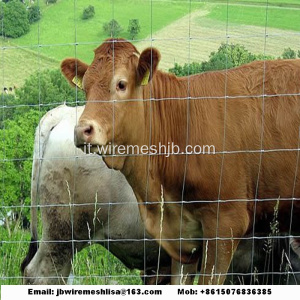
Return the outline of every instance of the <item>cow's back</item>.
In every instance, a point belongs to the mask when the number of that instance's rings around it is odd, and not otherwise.
[[[200,193],[194,198],[203,199],[271,199],[300,197],[300,172],[298,155],[300,139],[299,129],[300,123],[300,60],[277,61],[259,61],[227,71],[206,73],[192,78],[191,86],[193,86],[195,95],[201,91],[201,99],[192,100],[190,106],[190,123],[189,140],[192,145],[214,145],[216,155],[191,155],[188,160],[187,185],[199,184],[198,178],[201,177],[202,189],[198,189]]]

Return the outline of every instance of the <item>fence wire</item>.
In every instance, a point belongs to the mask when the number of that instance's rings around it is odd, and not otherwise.
[[[179,236],[163,238],[164,213],[169,205],[180,205],[180,215],[173,218],[174,224],[186,224],[186,207],[212,203],[210,199],[185,199],[190,190],[187,182],[189,157],[196,154],[185,151],[125,155],[136,160],[147,155],[146,174],[147,179],[143,191],[145,205],[151,206],[152,193],[151,186],[153,157],[173,156],[184,157],[184,166],[180,188],[174,186],[174,190],[180,190],[178,200],[171,201],[163,187],[158,201],[160,216],[160,237],[153,237],[148,234],[140,215],[140,208],[144,203],[138,202],[126,179],[120,172],[109,169],[98,155],[84,153],[74,146],[74,129],[82,113],[85,102],[82,98],[80,89],[75,87],[73,94],[57,94],[57,98],[50,102],[44,101],[48,93],[58,92],[46,78],[44,72],[48,67],[58,69],[63,58],[68,57],[93,59],[92,50],[103,42],[102,34],[95,40],[85,40],[94,29],[90,20],[81,20],[80,16],[84,7],[81,1],[39,1],[23,1],[27,14],[32,5],[38,5],[42,11],[41,20],[31,26],[30,31],[35,30],[37,37],[13,38],[7,36],[7,4],[0,3],[1,36],[1,69],[0,166],[1,181],[0,234],[0,284],[54,284],[58,283],[81,284],[166,284],[174,275],[171,271],[171,261],[161,243],[172,242],[179,244],[179,261],[182,265],[185,242],[197,242],[205,249],[208,242],[241,241],[238,249],[232,256],[232,262],[228,271],[226,284],[298,284],[300,280],[300,234],[292,234],[293,208],[285,213],[290,219],[289,231],[285,235],[277,230],[282,216],[276,211],[264,234],[256,235],[257,205],[264,203],[298,203],[297,185],[299,181],[300,131],[294,147],[271,149],[265,146],[265,106],[267,100],[278,101],[284,97],[292,97],[300,102],[300,93],[288,91],[272,95],[265,90],[266,59],[278,59],[280,51],[290,47],[300,51],[300,30],[276,29],[272,20],[274,12],[286,11],[300,12],[300,6],[287,2],[287,7],[276,6],[277,2],[272,0],[235,3],[231,1],[204,1],[135,0],[129,1],[130,12],[119,0],[103,1],[103,12],[96,11],[94,18],[99,18],[99,24],[113,20],[137,19],[143,16],[140,33],[129,40],[141,51],[147,47],[156,47],[161,53],[161,69],[167,71],[178,64],[187,64],[187,95],[183,97],[164,97],[156,98],[151,89],[150,98],[114,100],[94,99],[88,103],[112,104],[112,146],[116,145],[117,104],[150,104],[149,115],[153,115],[156,103],[186,101],[186,128],[184,144],[188,146],[193,130],[191,123],[191,102],[196,101],[218,101],[224,103],[222,147],[213,153],[221,158],[217,196],[214,202],[217,206],[215,237],[185,236],[185,228],[180,225]],[[192,64],[209,60],[223,43],[228,49],[233,43],[243,45],[253,53],[261,55],[259,59],[264,61],[262,89],[258,94],[233,96],[228,93],[228,73],[232,66],[229,54],[225,54],[225,77],[224,96],[201,95],[195,97],[191,92]],[[228,124],[227,106],[233,101],[249,101],[249,97],[261,101],[262,108],[259,147],[255,149],[227,149],[228,135]],[[259,186],[262,174],[262,162],[266,154],[295,153],[297,164],[289,167],[294,170],[293,177],[287,180],[293,182],[291,197],[276,196],[261,198],[259,194]],[[259,159],[254,189],[254,197],[222,199],[223,184],[229,179],[224,176],[224,166],[227,156],[242,155],[257,155]],[[237,238],[220,236],[219,221],[222,217],[220,207],[244,202],[254,205],[251,228],[248,235]],[[61,42],[58,33],[50,43],[45,37],[48,11],[54,11],[55,6],[73,13],[60,15],[73,20],[72,37],[68,36],[65,42]],[[238,23],[233,13],[237,7],[243,10],[246,19],[248,9],[256,8],[265,13],[263,21],[259,26],[247,21]],[[29,248],[39,244],[39,249],[29,260],[23,273],[19,270]],[[225,6],[225,17],[218,21],[213,11]],[[156,131],[149,117],[149,146]],[[35,99],[21,100],[31,87],[35,92]],[[114,163],[119,158],[119,154],[104,155],[104,159],[110,157]],[[38,229],[38,241],[30,241],[32,232]],[[218,260],[220,248],[215,246],[215,266]],[[58,22],[51,30],[65,31]],[[113,58],[112,75],[116,74],[117,64]],[[55,51],[63,53],[64,57],[51,57]],[[200,273],[200,264],[192,275],[198,278]],[[29,64],[20,58],[33,57]],[[142,217],[151,218],[151,209]],[[61,88],[64,83],[55,75]],[[33,75],[37,76],[38,81],[30,81]],[[123,27],[123,33],[127,39],[129,35]],[[145,6],[144,11],[138,11],[141,5]],[[98,8],[96,1],[89,1]],[[231,216],[237,220],[241,216]],[[76,68],[76,77],[80,70]]]

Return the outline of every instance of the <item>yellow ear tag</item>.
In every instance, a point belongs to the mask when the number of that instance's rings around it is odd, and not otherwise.
[[[82,79],[76,76],[72,79],[72,81],[78,88],[82,89]]]
[[[150,72],[151,71],[147,70],[141,82],[141,85],[144,86],[148,84],[150,76]]]

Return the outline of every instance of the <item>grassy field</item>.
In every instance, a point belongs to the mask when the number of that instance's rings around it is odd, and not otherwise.
[[[59,68],[59,61],[50,58],[45,56],[41,53],[27,49],[12,46],[10,41],[2,41],[3,48],[0,52],[0,85],[7,88],[15,86],[18,87],[22,86],[26,78],[30,76],[32,73],[41,71],[47,69]]]
[[[55,5],[46,5],[44,0],[39,2],[41,9],[42,17],[40,22],[32,25],[28,34],[16,39],[0,39],[2,49],[0,55],[0,82],[3,87],[17,86],[21,86],[29,75],[37,71],[41,71],[45,68],[59,68],[60,63],[65,57],[76,56],[87,62],[91,61],[93,57],[93,50],[107,37],[104,33],[102,28],[104,23],[110,21],[113,17],[119,22],[123,29],[121,36],[125,38],[129,38],[127,31],[129,19],[139,18],[141,29],[137,39],[142,39],[148,36],[180,18],[192,11],[204,6],[200,3],[192,3],[190,5],[184,2],[155,1],[151,3],[149,0],[131,0],[127,1],[115,0],[114,1],[106,0],[100,1],[96,0],[92,0],[88,2],[83,1],[65,0],[59,0]],[[83,9],[89,5],[95,6],[95,14],[94,18],[87,20],[81,20]]]
[[[41,44],[43,54],[54,59],[59,60],[69,56],[77,56],[86,61],[91,61],[93,54],[92,50],[96,47],[107,37],[103,31],[103,24],[115,18],[122,27],[123,31],[120,35],[125,38],[130,38],[127,32],[128,24],[130,19],[139,19],[141,30],[137,38],[142,39],[150,35],[154,32],[177,20],[192,11],[201,8],[204,4],[196,3],[192,3],[191,6],[184,2],[174,2],[141,0],[135,0],[123,1],[119,0],[111,1],[106,0],[102,1],[94,0],[89,1],[59,0],[56,4],[42,7],[43,14],[40,22],[32,26],[30,32],[26,35],[13,41],[20,46],[30,47],[33,50],[37,50]],[[95,6],[95,16],[88,20],[81,20],[83,9],[89,5]]]
[[[89,63],[93,57],[93,51],[106,37],[102,28],[104,23],[114,18],[120,23],[124,30],[120,35],[125,38],[129,38],[127,31],[129,19],[138,18],[141,26],[141,31],[135,42],[140,49],[150,44],[150,38],[165,39],[175,38],[188,39],[189,30],[194,33],[196,38],[203,37],[209,41],[214,39],[216,43],[208,47],[205,43],[200,49],[197,45],[191,53],[190,58],[207,59],[210,51],[215,51],[223,40],[215,38],[216,26],[218,31],[225,30],[226,26],[237,26],[242,25],[257,26],[258,30],[267,24],[268,28],[274,28],[299,32],[300,24],[300,10],[288,8],[300,5],[300,0],[269,0],[268,4],[284,6],[285,7],[269,7],[266,14],[266,1],[260,0],[243,0],[209,1],[203,2],[195,1],[143,0],[115,1],[105,0],[101,1],[92,0],[87,4],[95,6],[95,17],[88,20],[81,20],[82,11],[87,5],[85,1],[59,0],[55,5],[46,5],[44,1],[40,1],[42,16],[41,21],[32,25],[29,33],[17,39],[2,40],[2,50],[0,54],[0,81],[3,87],[16,86],[21,86],[26,78],[34,72],[47,68],[58,68],[61,60],[67,57],[76,56]],[[190,57],[186,53],[185,57],[177,59],[173,56],[163,55],[169,61],[160,65],[165,69],[173,66],[174,62],[187,62]],[[177,52],[185,51],[186,46],[178,47],[178,43],[174,44],[162,45],[160,49],[167,53],[175,48]],[[197,30],[197,23],[189,22],[188,17],[185,22],[180,21],[190,15],[199,14],[198,21],[202,29]],[[169,31],[161,37],[156,34],[168,27]],[[147,39],[143,44],[138,40]],[[182,35],[181,31],[185,31],[185,36]],[[280,48],[276,53],[283,52]],[[279,45],[284,44],[280,40]]]
[[[257,5],[265,5],[267,4],[272,6],[289,7],[293,7],[300,6],[300,1],[298,0],[230,0],[227,2],[232,3],[243,3]],[[220,1],[216,1],[214,2],[218,2]]]
[[[293,8],[270,7],[266,8],[266,6],[247,6],[231,4],[230,5],[222,4],[218,4],[213,7],[208,15],[208,17],[214,20],[221,21],[225,23],[234,24],[252,25],[256,26],[276,28],[280,29],[298,31],[300,30],[300,0],[299,3],[299,9]]]

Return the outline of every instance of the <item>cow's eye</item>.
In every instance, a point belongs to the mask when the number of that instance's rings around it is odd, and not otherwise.
[[[120,80],[117,85],[117,90],[124,91],[126,90],[126,82],[122,80]]]

